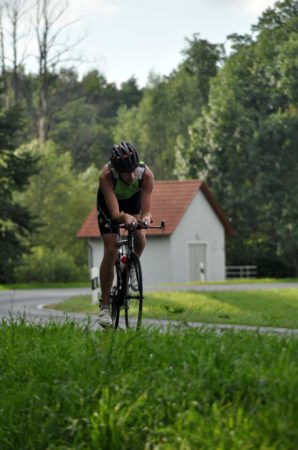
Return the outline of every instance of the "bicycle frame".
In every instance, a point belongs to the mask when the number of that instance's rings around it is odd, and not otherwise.
[[[118,252],[118,260],[124,255],[128,257],[133,252],[135,252],[134,244],[135,236],[134,234],[136,230],[145,229],[160,229],[164,230],[165,226],[165,222],[163,221],[157,226],[152,226],[140,221],[136,222],[132,222],[130,225],[124,224],[119,224],[119,229],[123,229],[129,232],[126,237],[120,237],[117,242]],[[128,248],[124,254],[123,250],[124,247]],[[122,252],[121,251],[122,248]]]

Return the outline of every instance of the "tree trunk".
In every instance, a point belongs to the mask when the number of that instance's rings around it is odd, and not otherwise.
[[[12,24],[13,28],[12,34],[13,44],[13,68],[12,81],[13,85],[14,101],[14,106],[16,106],[19,102],[19,83],[18,62],[18,54],[17,50],[18,32],[17,34],[18,26],[18,16],[19,12],[15,9],[13,12]]]
[[[50,126],[51,120],[49,104],[49,96],[51,92],[51,75],[59,63],[61,63],[63,56],[67,54],[74,45],[67,45],[59,43],[58,38],[61,32],[71,23],[67,24],[59,23],[62,16],[66,13],[68,6],[68,0],[62,0],[58,1],[52,0],[36,0],[36,17],[35,28],[39,52],[39,84],[38,115],[38,129],[39,139],[41,143],[45,143]]]
[[[46,74],[42,73],[40,73],[40,79],[39,102],[39,119],[38,126],[39,140],[41,144],[45,143],[47,138],[48,120],[48,111],[47,104],[48,106],[47,96],[48,98],[47,89],[47,78]]]
[[[0,40],[1,62],[1,71],[3,87],[4,105],[4,110],[6,111],[8,110],[10,106],[9,101],[9,93],[7,76],[5,60],[4,36],[3,29],[3,8],[4,7],[0,6]]]

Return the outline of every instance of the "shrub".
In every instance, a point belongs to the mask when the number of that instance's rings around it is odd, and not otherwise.
[[[77,267],[72,256],[59,249],[52,250],[41,247],[35,247],[30,255],[25,255],[20,264],[15,270],[15,278],[17,282],[53,282],[80,281],[88,278],[87,267]]]

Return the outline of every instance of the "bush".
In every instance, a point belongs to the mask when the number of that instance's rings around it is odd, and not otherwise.
[[[70,255],[59,249],[52,250],[41,247],[35,247],[30,255],[25,255],[20,264],[15,270],[15,278],[17,282],[61,282],[86,280],[88,278],[87,267],[79,267],[75,265],[74,258]]]
[[[280,258],[272,256],[272,257],[261,256],[257,259],[256,263],[258,267],[258,276],[262,278],[263,277],[284,278],[288,277],[291,278],[295,277],[295,272],[294,268],[287,264]]]

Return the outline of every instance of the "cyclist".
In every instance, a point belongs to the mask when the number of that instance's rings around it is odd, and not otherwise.
[[[131,143],[122,141],[112,147],[110,160],[102,169],[99,179],[99,186],[97,196],[97,209],[98,223],[104,246],[104,253],[100,268],[100,280],[102,299],[101,307],[99,315],[99,324],[103,327],[108,327],[112,325],[109,304],[109,296],[113,281],[114,273],[114,266],[117,256],[117,242],[118,230],[117,223],[122,223],[129,224],[138,220],[146,221],[149,225],[152,221],[151,210],[151,199],[154,183],[153,173],[146,164],[140,161],[137,148]],[[135,234],[135,248],[136,252],[140,257],[146,243],[146,239],[144,230],[137,230]],[[112,225],[106,226],[107,222],[112,220]]]

